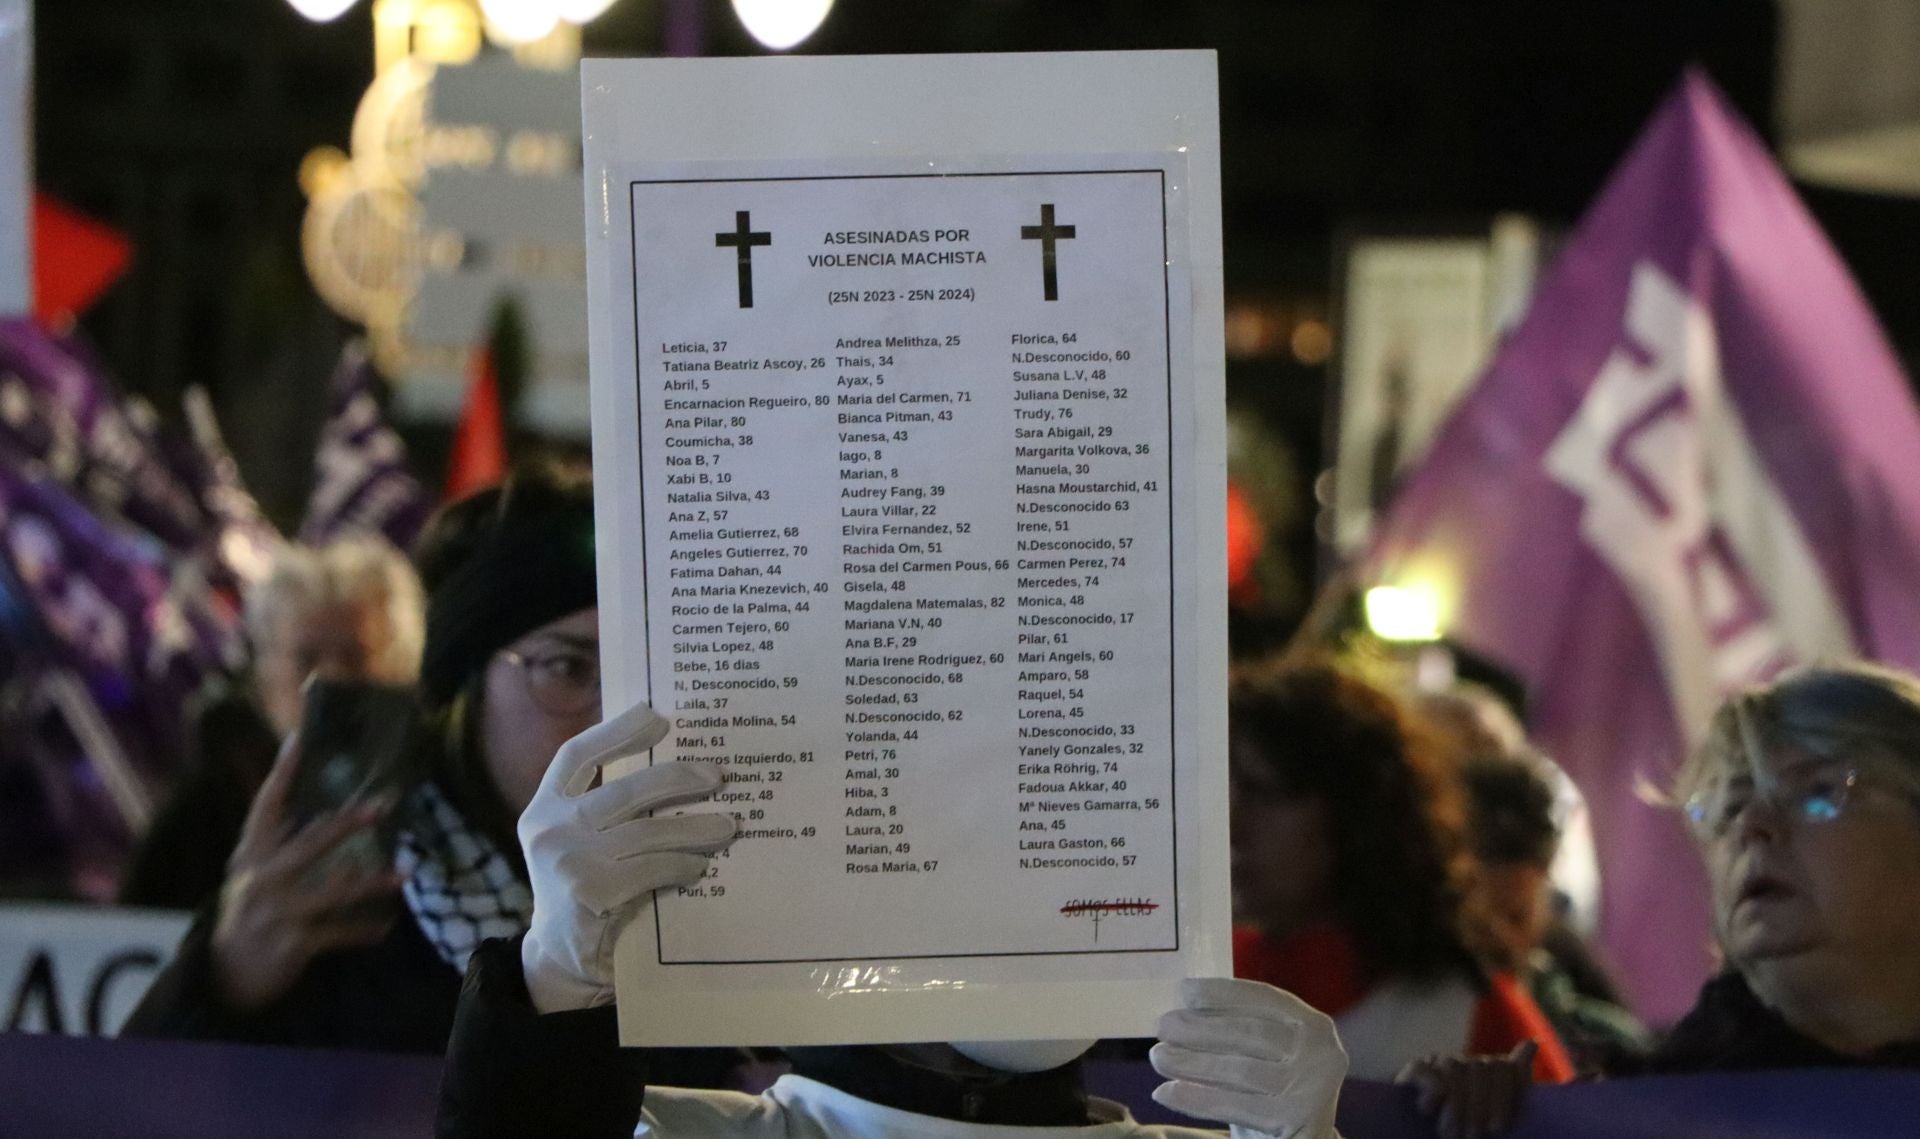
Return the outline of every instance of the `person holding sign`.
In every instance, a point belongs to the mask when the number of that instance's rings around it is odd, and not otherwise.
[[[1207,1132],[1137,1125],[1119,1105],[1086,1097],[1076,1062],[1092,1041],[1034,1041],[794,1049],[794,1071],[761,1096],[646,1086],[645,1054],[619,1050],[614,1016],[613,947],[620,931],[649,904],[653,889],[700,880],[713,852],[729,843],[738,825],[727,814],[648,814],[704,798],[723,785],[715,766],[691,762],[662,763],[610,778],[607,766],[647,751],[667,735],[667,722],[643,703],[569,740],[549,768],[518,827],[535,895],[532,922],[522,939],[488,941],[473,957],[449,1049],[438,1131],[446,1139],[529,1134],[672,1136],[676,1139],[754,1139],[758,1137],[991,1136],[1001,1139],[1195,1137]],[[1224,1121],[1243,1139],[1335,1139],[1333,1116],[1347,1060],[1331,1021],[1286,992],[1255,982],[1194,977],[1183,984],[1184,1006],[1162,1016],[1152,1062],[1168,1081],[1153,1093],[1158,1103],[1190,1115]]]

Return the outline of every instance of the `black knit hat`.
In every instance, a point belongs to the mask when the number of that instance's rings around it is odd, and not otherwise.
[[[591,487],[585,480],[572,480],[540,468],[513,473],[501,487],[483,491],[444,508],[429,524],[416,550],[416,560],[428,597],[420,689],[427,707],[443,707],[504,647],[538,627],[597,604]]]

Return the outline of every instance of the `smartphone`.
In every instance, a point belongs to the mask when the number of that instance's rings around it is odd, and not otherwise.
[[[365,682],[314,681],[306,692],[299,746],[289,797],[290,812],[297,826],[318,817],[358,805],[384,793],[397,800],[414,784],[420,711],[413,689]],[[350,836],[321,859],[314,872],[324,877],[343,862],[371,872],[392,865],[398,812],[391,812],[376,825]]]

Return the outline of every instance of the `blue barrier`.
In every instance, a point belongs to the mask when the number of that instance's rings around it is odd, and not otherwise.
[[[236,1139],[270,1135],[280,1139],[425,1139],[430,1136],[441,1062],[436,1058],[176,1042],[0,1034],[0,1139],[86,1136],[90,1139]],[[1615,1081],[1536,1090],[1514,1139],[1913,1139],[1920,1134],[1920,1072],[1798,1071]],[[1432,1129],[1413,1111],[1406,1089],[1355,1081],[1343,1092],[1339,1124],[1346,1139],[1433,1139]],[[1142,1120],[1184,1123],[1148,1098],[1158,1079],[1145,1064],[1089,1064],[1090,1090],[1130,1105]]]
[[[1505,1139],[1915,1139],[1920,1136],[1920,1071],[1823,1070],[1643,1078],[1535,1089],[1520,1124]],[[1354,1080],[1343,1089],[1338,1120],[1345,1139],[1434,1139],[1434,1129],[1413,1109],[1410,1089]],[[1089,1064],[1088,1082],[1091,1092],[1128,1104],[1142,1121],[1195,1124],[1152,1103],[1150,1093],[1160,1080],[1145,1064]]]
[[[163,1041],[0,1034],[0,1139],[41,1139],[70,1136],[92,1139],[233,1139],[268,1136],[278,1139],[427,1139],[431,1134],[441,1064],[439,1058]]]

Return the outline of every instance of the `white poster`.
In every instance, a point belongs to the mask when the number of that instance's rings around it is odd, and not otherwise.
[[[1418,459],[1459,396],[1469,387],[1486,358],[1493,336],[1492,249],[1486,237],[1367,238],[1354,243],[1347,261],[1343,307],[1336,492],[1336,547],[1345,554],[1363,544],[1376,514],[1388,504],[1402,474]]]
[[[1148,1034],[1184,975],[1226,973],[1222,407],[1217,169],[1211,54],[589,62],[585,82],[595,451],[608,706],[647,698],[675,727],[651,758],[715,762],[729,781],[711,805],[741,818],[742,837],[701,885],[664,893],[619,948],[623,1038],[634,1044],[787,1044]],[[1062,85],[1075,90],[1074,112],[1040,122]],[[632,113],[672,105],[686,116]]]
[[[463,407],[473,348],[486,337],[501,305],[511,300],[523,325],[531,379],[513,412],[519,421],[547,433],[578,437],[587,431],[586,301],[579,159],[578,70],[524,66],[506,53],[486,53],[466,64],[433,68],[426,95],[425,179],[419,190],[420,224],[426,249],[417,292],[404,311],[410,368],[397,393],[407,413],[455,419]]]
[[[32,58],[32,9],[28,0],[0,0],[0,317],[30,314],[33,307],[32,268],[32,134],[31,130]]]

